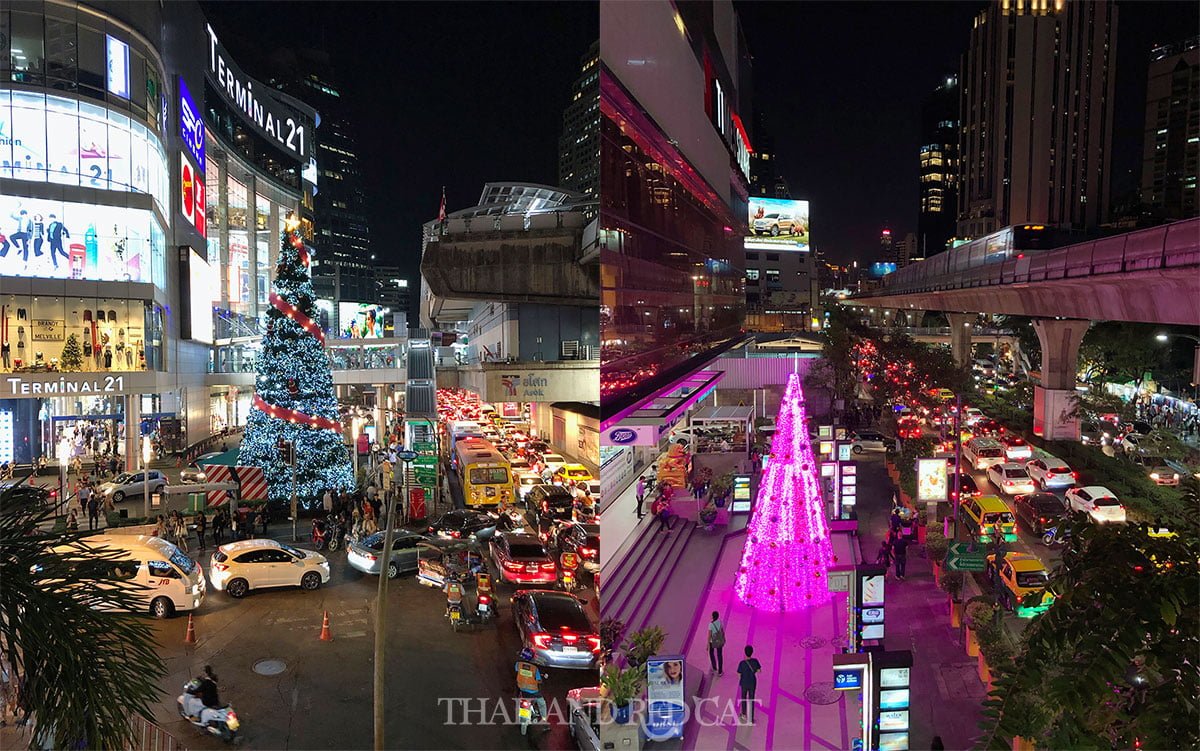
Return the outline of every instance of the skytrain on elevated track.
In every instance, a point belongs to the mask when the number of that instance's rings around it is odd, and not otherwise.
[[[927,260],[907,266],[883,277],[881,284],[884,293],[940,290],[1048,280],[1196,265],[1197,239],[1200,235],[1200,219],[1189,219],[1164,225],[1091,240],[1045,225],[1028,224],[1011,226],[933,256]]]

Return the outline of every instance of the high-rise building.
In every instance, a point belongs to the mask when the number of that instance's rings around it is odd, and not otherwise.
[[[927,257],[946,249],[947,243],[955,233],[958,193],[957,186],[959,122],[959,87],[957,74],[948,74],[922,105],[921,142],[919,154],[920,170],[920,208],[918,221],[917,244],[918,254]]]
[[[1142,176],[1142,203],[1150,205],[1155,214],[1167,219],[1182,219],[1196,216],[1199,204],[1197,180],[1200,146],[1200,37],[1194,37],[1183,43],[1159,47],[1153,50],[1148,74]]]
[[[880,240],[880,260],[884,263],[895,263],[895,253],[893,233],[890,228],[885,228],[881,231]]]
[[[375,274],[375,297],[373,301],[382,307],[391,311],[398,335],[404,325],[401,321],[401,317],[407,319],[412,299],[408,279],[401,268],[396,266],[378,266],[374,268]]]
[[[754,132],[755,151],[750,154],[750,195],[777,198],[790,198],[790,192],[785,179],[779,173],[777,165],[777,157],[774,138],[765,122],[765,118],[761,112],[756,117]]]
[[[270,61],[275,71],[270,83],[315,108],[320,116],[317,131],[317,160],[320,165],[314,199],[316,262],[313,268],[314,289],[320,298],[335,302],[373,302],[375,298],[375,279],[366,204],[354,127],[350,113],[335,80],[330,56],[322,50],[301,48],[280,50]]]
[[[960,174],[957,235],[975,238],[1009,225],[1031,222],[1078,230],[1096,228],[1108,215],[1116,45],[1117,9],[1113,1],[1071,2],[1064,0],[995,0],[975,17],[960,72],[961,94]]]
[[[751,61],[738,18],[731,0],[686,3],[654,2],[608,4],[601,35],[601,183],[600,206],[602,413],[612,416],[688,377],[742,338],[745,316],[744,261],[749,209],[750,140],[744,121],[751,121]]]
[[[558,184],[573,191],[594,196],[599,194],[600,106],[599,65],[599,41],[597,40],[580,59],[580,76],[572,85],[571,100],[563,114],[563,130],[559,142]]]

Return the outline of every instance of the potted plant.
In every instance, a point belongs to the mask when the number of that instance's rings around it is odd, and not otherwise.
[[[599,633],[601,646],[601,660],[605,665],[611,660],[613,652],[618,649],[623,639],[626,628],[625,623],[619,619],[607,618],[601,621]]]
[[[603,673],[601,683],[607,698],[615,708],[614,717],[615,722],[622,724],[628,723],[630,719],[632,701],[640,694],[642,686],[642,670],[633,667],[621,669],[613,665],[607,665]]]
[[[948,571],[941,575],[939,585],[949,596],[949,600],[952,626],[956,627],[960,625],[959,596],[962,590],[964,579],[963,573],[959,571]]]
[[[661,649],[665,639],[665,633],[659,626],[654,626],[631,633],[625,651],[625,657],[629,664],[636,668],[641,668],[647,660]]]
[[[698,517],[700,522],[707,530],[711,531],[718,515],[718,510],[713,499],[710,498],[709,502],[700,510]]]
[[[719,508],[725,506],[732,492],[733,484],[733,473],[725,473],[713,479],[709,489],[709,501]]]
[[[940,578],[942,574],[942,566],[948,551],[949,542],[943,534],[941,529],[936,527],[927,531],[925,538],[926,552],[932,566],[936,583],[940,583]],[[924,526],[918,529],[925,529]]]
[[[973,598],[966,605],[964,611],[964,618],[967,630],[967,655],[972,656],[979,656],[981,641],[991,637],[994,629],[995,619],[998,608],[994,603],[989,603],[983,598]]]
[[[918,544],[927,544],[927,527],[928,513],[926,508],[923,508],[918,511],[917,518],[917,538]]]

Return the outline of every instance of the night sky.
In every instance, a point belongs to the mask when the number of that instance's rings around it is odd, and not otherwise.
[[[880,230],[887,225],[900,236],[916,230],[919,201],[917,160],[922,102],[945,74],[957,72],[974,16],[986,2],[868,2],[736,3],[754,62],[755,109],[765,111],[782,170],[794,197],[812,200],[814,240],[830,261],[877,260]],[[1119,4],[1113,176],[1114,192],[1136,185],[1140,171],[1148,51],[1157,44],[1178,41],[1196,34],[1200,24],[1200,4],[1190,2],[1123,2]]]
[[[252,64],[258,49],[306,44],[325,48],[334,57],[333,79],[354,108],[374,251],[381,264],[410,267],[410,286],[417,284],[422,222],[436,218],[444,184],[449,212],[477,204],[484,182],[513,180],[555,184],[557,180],[557,143],[572,83],[578,75],[580,58],[599,35],[598,7],[591,3],[364,3],[346,2],[276,3],[204,2],[204,10],[218,37],[248,74],[262,79],[268,76]]]

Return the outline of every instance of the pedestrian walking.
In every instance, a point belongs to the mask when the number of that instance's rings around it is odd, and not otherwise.
[[[333,494],[328,490],[326,490],[323,496],[323,506],[326,516],[330,515],[333,510]]]
[[[223,510],[218,510],[214,515],[212,522],[214,547],[218,547],[222,544],[223,538],[223,534],[224,514]]]
[[[81,513],[86,512],[89,499],[92,494],[91,489],[86,482],[81,482],[77,492],[78,499]]]
[[[882,542],[879,550],[877,553],[876,564],[888,567],[891,565],[892,548],[892,539],[890,531]]]
[[[639,520],[644,516],[643,507],[646,491],[646,483],[644,477],[639,477],[636,486],[636,500],[637,504],[636,509],[636,515]]]
[[[907,548],[909,544],[909,538],[902,534],[896,536],[891,545],[892,553],[894,559],[895,575],[898,580],[903,581],[906,575],[906,562]]]
[[[99,527],[98,518],[99,517],[100,505],[99,501],[95,494],[91,494],[88,499],[88,503],[87,507],[89,530],[94,530]]]
[[[203,510],[199,510],[196,514],[194,520],[198,540],[199,550],[205,550],[205,536],[207,525],[207,521]]]
[[[744,650],[745,658],[738,664],[737,669],[739,676],[739,718],[744,721],[748,714],[750,724],[754,724],[755,695],[757,683],[757,674],[761,669],[761,664],[753,655],[754,650],[752,646],[747,645]]]
[[[707,639],[711,668],[718,676],[723,675],[723,649],[726,639],[724,626],[720,619],[719,611],[712,611],[711,620],[708,626],[708,635]]]
[[[185,521],[179,511],[172,511],[172,518],[175,530],[176,544],[179,549],[185,554],[189,552],[189,532]]]
[[[239,517],[238,513],[235,511],[229,514],[229,522],[230,536],[232,541],[237,541],[241,539],[240,532]]]
[[[259,521],[259,515],[257,510],[253,509],[248,514],[245,525],[246,538],[253,536],[255,528]]]
[[[670,519],[671,504],[665,495],[660,494],[656,499],[651,507],[651,511],[658,520],[660,524],[659,532],[668,534],[671,528]]]

